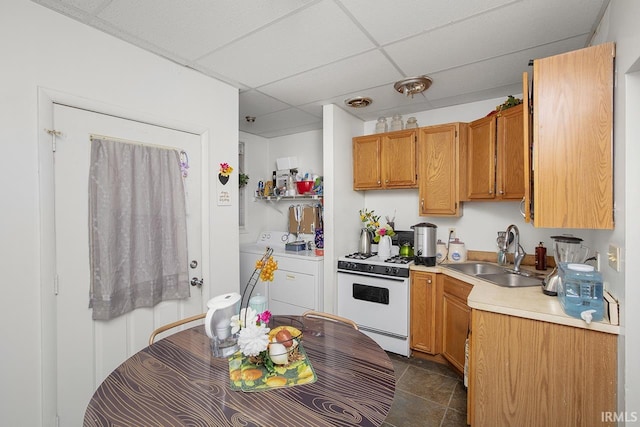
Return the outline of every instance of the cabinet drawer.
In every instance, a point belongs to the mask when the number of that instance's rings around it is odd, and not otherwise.
[[[459,298],[466,303],[468,295],[471,291],[473,286],[458,280],[450,278],[445,276],[443,283],[443,292],[445,293]]]
[[[278,301],[302,307],[309,309],[313,309],[317,306],[315,277],[311,275],[278,269],[274,274],[274,281],[268,284],[270,301]]]

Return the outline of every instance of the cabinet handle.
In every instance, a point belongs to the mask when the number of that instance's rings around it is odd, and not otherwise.
[[[501,189],[499,192],[500,195],[503,195],[504,193],[503,189],[502,191]]]
[[[421,212],[424,212],[424,199],[421,199]]]
[[[427,281],[427,284],[431,284],[432,282],[431,278],[430,280],[429,278]]]
[[[295,276],[291,274],[286,274],[286,279],[289,280],[295,280]]]
[[[385,183],[389,183],[389,180],[387,179],[386,178]]]

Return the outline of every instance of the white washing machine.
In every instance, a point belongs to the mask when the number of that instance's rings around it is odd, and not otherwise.
[[[263,295],[267,297],[269,311],[276,315],[299,315],[308,310],[324,311],[323,256],[317,256],[313,250],[295,251],[285,251],[285,244],[296,240],[295,236],[285,231],[265,231],[260,234],[256,243],[240,245],[240,293],[244,296],[245,289],[255,269],[256,262],[265,254],[267,246],[273,248],[273,256],[279,267],[275,272],[273,282],[265,282],[258,280],[252,295]],[[300,235],[301,240],[313,240],[313,235]],[[248,301],[248,295],[242,301]]]

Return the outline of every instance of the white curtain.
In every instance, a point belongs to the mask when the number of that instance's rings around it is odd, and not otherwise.
[[[175,150],[97,138],[92,138],[90,174],[89,181],[89,233],[91,278],[90,301],[94,320],[108,320],[140,307],[150,307],[162,301],[189,297],[185,191],[181,174],[179,153]]]

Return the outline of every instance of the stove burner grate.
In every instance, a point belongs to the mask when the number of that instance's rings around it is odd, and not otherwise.
[[[377,253],[368,253],[370,254],[356,252],[345,256],[345,258],[349,259],[364,260],[377,255],[375,254]]]
[[[397,255],[387,259],[386,258],[384,262],[388,263],[397,264],[407,264],[409,263],[414,259],[412,258]]]

